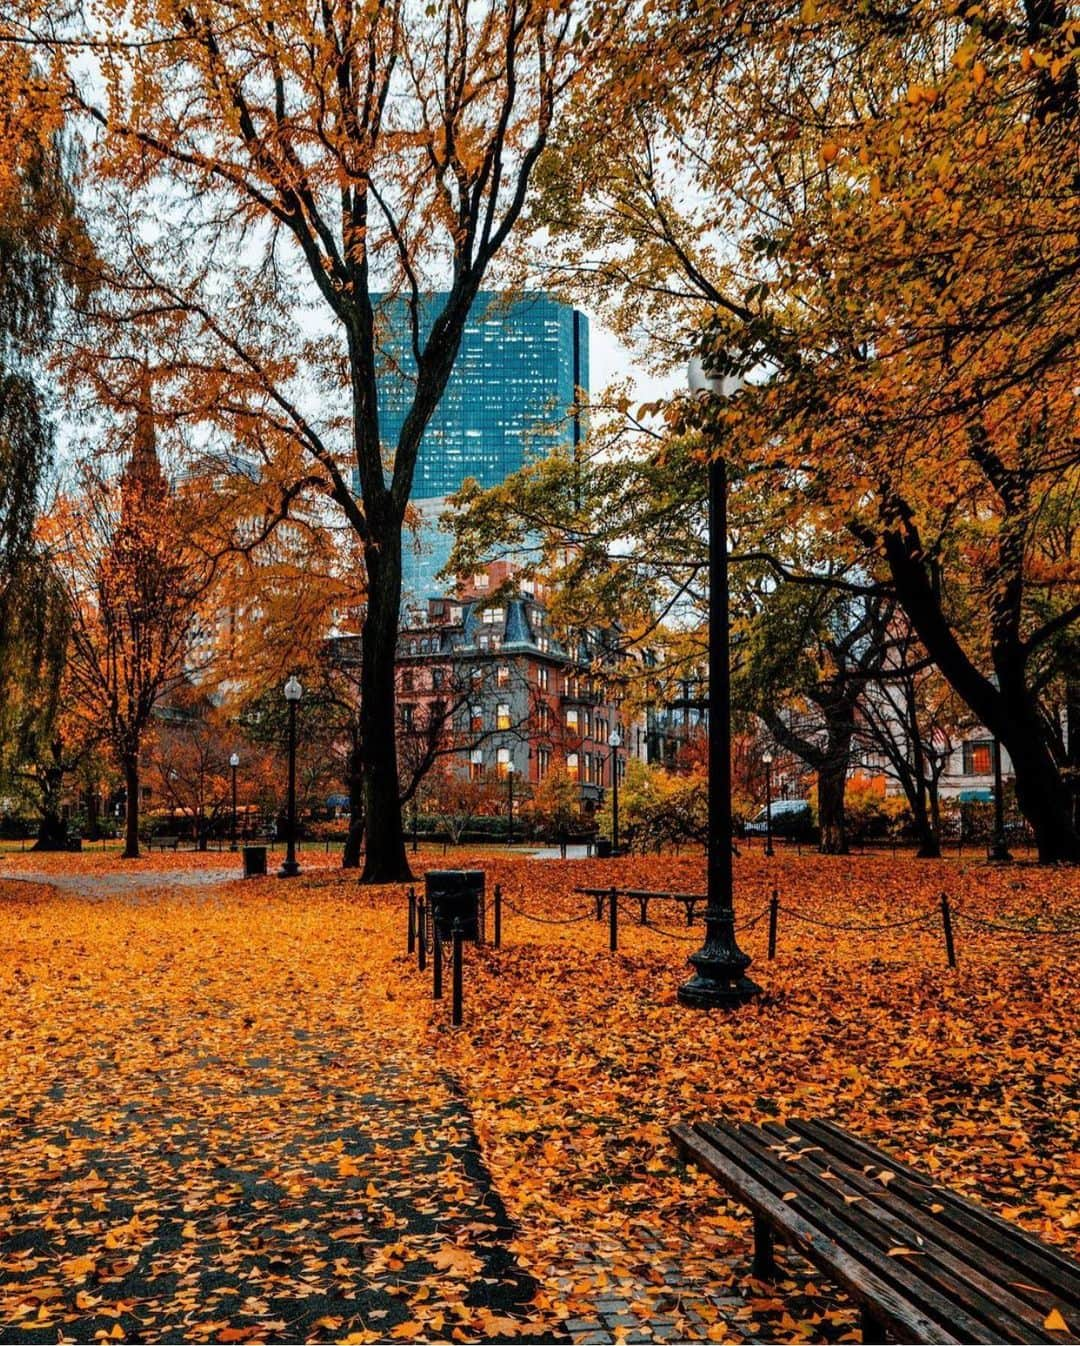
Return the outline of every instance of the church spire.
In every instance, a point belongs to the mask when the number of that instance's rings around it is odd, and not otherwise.
[[[149,367],[145,364],[141,368],[139,389],[131,453],[122,473],[121,484],[123,491],[136,486],[144,492],[163,496],[167,488],[156,447],[156,430],[152,400],[152,386]]]

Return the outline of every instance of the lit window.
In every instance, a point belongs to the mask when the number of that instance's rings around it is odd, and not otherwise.
[[[482,732],[484,727],[483,720],[483,712],[482,707],[473,705],[471,709],[470,727],[473,732]]]
[[[537,685],[543,690],[548,690],[550,683],[550,670],[545,666],[540,666],[537,670]]]
[[[497,773],[502,778],[506,777],[509,770],[510,756],[510,752],[508,748],[502,747],[497,750]]]
[[[568,708],[566,712],[566,722],[567,728],[576,732],[579,724],[579,711],[575,708]]]
[[[496,677],[496,685],[501,688],[510,686],[510,667],[505,665],[500,665],[497,670]]]
[[[497,607],[484,608],[482,615],[482,621],[486,624],[495,624],[501,621],[502,617],[502,610]]]
[[[577,753],[569,753],[566,759],[567,774],[571,779],[576,781],[579,776],[579,759]]]
[[[488,589],[490,582],[490,578],[487,573],[481,572],[473,576],[474,586],[478,589]]]
[[[499,703],[497,707],[496,728],[502,730],[508,730],[511,726],[511,708],[509,703]]]

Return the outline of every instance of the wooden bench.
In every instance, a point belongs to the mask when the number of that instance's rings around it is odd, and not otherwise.
[[[755,1245],[753,1275],[772,1279],[774,1240],[788,1243],[840,1284],[860,1306],[863,1341],[881,1342],[889,1335],[902,1342],[1067,1342],[1080,1335],[1080,1267],[1058,1251],[832,1123],[797,1120],[760,1126],[702,1123],[674,1126],[671,1133],[682,1156],[702,1167],[753,1212]],[[1062,1331],[1045,1327],[1046,1319],[1056,1309],[1067,1326]]]
[[[693,925],[697,904],[707,904],[707,896],[700,894],[689,894],[616,888],[580,887],[573,889],[576,893],[593,897],[596,903],[596,920],[601,919],[604,901],[609,898],[613,890],[618,898],[626,898],[636,901],[639,905],[639,923],[645,926],[648,922],[648,906],[651,901],[670,901],[683,905],[687,926]]]
[[[167,848],[176,851],[178,848],[180,839],[178,835],[162,835],[149,838],[147,844],[148,849],[152,850],[155,846],[162,851]]]

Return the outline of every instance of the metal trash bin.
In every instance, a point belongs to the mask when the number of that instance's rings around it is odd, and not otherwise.
[[[427,934],[430,938],[435,932],[444,941],[451,940],[455,920],[460,922],[464,939],[477,943],[484,943],[485,917],[485,876],[483,871],[475,870],[428,871],[425,877],[425,888],[427,915]]]
[[[594,841],[596,858],[604,859],[611,858],[612,854],[612,843],[610,839],[605,837],[597,837]]]
[[[263,845],[245,845],[243,848],[244,878],[263,876],[267,875],[267,847]]]

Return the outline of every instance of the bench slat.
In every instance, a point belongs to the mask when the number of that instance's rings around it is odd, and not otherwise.
[[[815,1147],[797,1163],[774,1157],[781,1182],[792,1179],[792,1185],[807,1188],[821,1203],[842,1214],[851,1211],[854,1225],[862,1227],[865,1220],[867,1236],[886,1249],[898,1245],[911,1248],[916,1255],[905,1263],[919,1279],[926,1280],[1001,1333],[1025,1341],[1049,1341],[1043,1323],[1050,1306],[1035,1307],[983,1273],[980,1249],[958,1238],[949,1247],[939,1240],[944,1228],[922,1218],[918,1210],[892,1199],[890,1188],[842,1163],[822,1147]],[[790,1148],[789,1133],[777,1123],[760,1128],[740,1126],[740,1135],[756,1140],[766,1153],[779,1143]],[[830,1169],[841,1184],[821,1176]],[[851,1194],[859,1198],[857,1204],[844,1201]]]
[[[926,1216],[954,1228],[982,1245],[995,1257],[1012,1264],[1018,1274],[1053,1288],[1056,1292],[1056,1303],[1063,1308],[1080,1309],[1080,1269],[1060,1252],[978,1204],[963,1197],[861,1139],[828,1122],[795,1120],[790,1125],[792,1131],[830,1149],[852,1164],[874,1163],[890,1168],[897,1176],[889,1188],[921,1208]],[[942,1206],[941,1212],[930,1212],[931,1204]]]
[[[746,1205],[758,1212],[799,1246],[818,1267],[832,1275],[858,1302],[867,1306],[898,1338],[930,1343],[950,1343],[962,1340],[909,1300],[889,1282],[843,1248],[831,1237],[784,1201],[705,1135],[683,1124],[676,1124],[671,1132],[680,1150],[719,1180]]]

